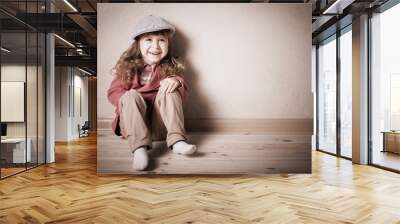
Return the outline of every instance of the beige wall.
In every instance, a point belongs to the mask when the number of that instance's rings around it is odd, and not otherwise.
[[[69,91],[70,77],[68,74],[68,67],[55,67],[55,87],[56,85],[55,92],[55,109],[54,107],[55,113],[55,141],[68,141],[68,122],[69,112],[68,114],[69,106],[69,97],[68,93]]]
[[[98,4],[98,108],[98,119],[109,119],[113,117],[113,109],[106,99],[106,91],[112,79],[110,71],[121,54],[132,42],[130,37],[135,23],[139,18],[149,14],[162,16],[176,26],[177,33],[174,39],[175,51],[187,66],[186,79],[190,87],[190,91],[185,114],[187,118],[256,119],[309,119],[313,117],[311,83],[311,4],[268,4],[260,3],[226,4],[148,4]]]
[[[55,70],[56,74],[55,79],[55,86],[56,84],[55,93],[55,141],[67,141],[79,138],[78,127],[78,123],[81,127],[88,118],[88,77],[82,75],[84,74],[77,69],[72,67],[56,67]],[[79,106],[81,110],[80,114]]]

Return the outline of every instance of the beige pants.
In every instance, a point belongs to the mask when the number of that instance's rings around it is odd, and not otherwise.
[[[186,140],[184,126],[184,117],[181,96],[177,91],[163,94],[157,93],[153,107],[148,109],[145,101],[139,92],[133,89],[122,95],[119,102],[120,116],[120,120],[119,124],[122,132],[128,137],[130,149],[133,151],[142,146],[147,146],[151,148],[152,140],[164,140],[166,137],[167,146],[170,147],[179,140]]]

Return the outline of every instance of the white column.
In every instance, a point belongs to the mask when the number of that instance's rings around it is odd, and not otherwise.
[[[46,142],[47,146],[46,151],[46,163],[51,163],[55,161],[54,135],[55,133],[55,69],[54,71],[55,65],[55,57],[54,50],[55,46],[54,41],[54,34],[47,34],[46,39],[47,50],[46,55],[47,66],[46,87],[46,104],[47,102],[46,111]]]
[[[50,163],[55,162],[55,147],[54,143],[55,127],[55,47],[54,34],[50,33],[46,35],[46,163]],[[54,12],[54,7],[51,1],[46,1],[47,12]]]

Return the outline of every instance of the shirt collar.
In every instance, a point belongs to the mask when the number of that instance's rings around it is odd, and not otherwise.
[[[155,64],[149,65],[150,64],[145,64],[144,67],[144,71],[153,71],[154,73],[156,66],[159,64]]]

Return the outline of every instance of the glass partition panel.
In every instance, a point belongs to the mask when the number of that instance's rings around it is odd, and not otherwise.
[[[40,18],[32,14],[45,12],[45,0],[36,0],[34,1],[0,1],[0,7],[7,10],[11,14],[0,12],[0,35],[1,55],[0,59],[1,73],[0,79],[1,83],[1,104],[0,108],[1,114],[1,128],[2,136],[0,148],[0,179],[36,166],[45,163],[45,79],[46,41],[45,34],[35,28],[35,24],[39,22],[33,20]],[[33,24],[29,25],[22,21],[28,19]]]
[[[26,59],[26,32],[15,33],[1,33],[1,108],[1,121],[2,127],[1,152],[1,172],[2,178],[22,171],[26,169],[26,162],[31,162],[31,151],[27,150],[26,137],[26,113],[25,109],[26,101],[26,76],[27,72]]]

